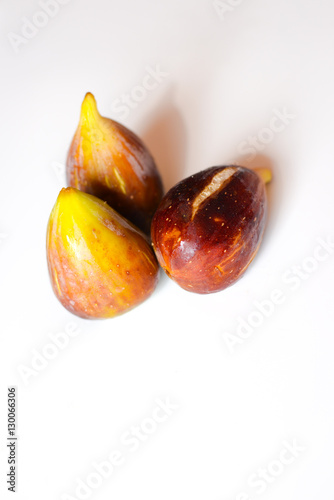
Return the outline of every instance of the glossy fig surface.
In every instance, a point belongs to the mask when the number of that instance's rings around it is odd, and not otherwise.
[[[270,181],[271,171],[264,169],[258,173],[244,167],[231,165],[208,168],[183,180],[171,189],[163,198],[152,221],[151,234],[153,244],[159,263],[166,273],[184,289],[202,294],[220,291],[233,284],[243,274],[258,250],[264,231],[267,208],[265,182]]]
[[[49,272],[53,289],[60,302],[71,312],[83,318],[106,318],[118,315],[136,306],[146,299],[153,291],[158,281],[158,264],[146,237],[130,223],[118,214],[104,202],[95,197],[71,188],[63,188],[60,193],[51,213],[47,230],[47,258]]]
[[[73,139],[67,156],[66,171],[68,185],[98,197],[105,201],[118,212],[136,225],[142,230],[149,234],[152,217],[163,195],[162,182],[153,158],[139,137],[118,122],[101,116],[98,111],[95,99],[91,93],[87,93],[82,104],[79,124]]]

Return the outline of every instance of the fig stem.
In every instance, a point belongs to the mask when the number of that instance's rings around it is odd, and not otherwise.
[[[259,168],[254,168],[254,170],[263,181],[265,184],[269,183],[272,179],[272,170],[266,167],[257,167]]]

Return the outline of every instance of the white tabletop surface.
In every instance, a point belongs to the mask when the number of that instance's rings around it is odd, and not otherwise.
[[[0,56],[1,60],[0,101],[0,229],[1,281],[0,420],[1,498],[13,498],[7,488],[7,387],[17,387],[17,500],[117,499],[202,500],[309,500],[334,498],[334,415],[333,310],[334,228],[333,224],[334,138],[334,3],[330,0],[194,0],[131,0],[120,2],[113,0],[2,0],[0,6]],[[75,317],[62,307],[52,292],[46,267],[45,236],[47,220],[58,193],[65,184],[63,165],[78,119],[81,102],[87,90],[95,94],[101,114],[118,120],[138,134],[149,147],[161,172],[166,190],[184,177],[214,165],[238,162],[247,165],[271,164],[274,178],[268,190],[270,210],[266,232],[260,251],[242,279],[224,292],[203,296],[184,291],[163,274],[153,297],[129,313],[111,320],[89,321]],[[54,339],[62,339],[63,345],[57,349]]]

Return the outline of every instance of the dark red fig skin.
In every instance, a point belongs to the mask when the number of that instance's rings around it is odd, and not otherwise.
[[[232,165],[209,168],[183,180],[171,189],[163,198],[154,216],[151,227],[152,242],[160,265],[170,277],[186,290],[203,294],[220,291],[235,283],[243,274],[257,252],[264,232],[267,209],[265,186],[264,182],[258,174],[244,167]],[[222,186],[198,204],[198,197],[211,182],[214,176],[228,168],[231,175]]]

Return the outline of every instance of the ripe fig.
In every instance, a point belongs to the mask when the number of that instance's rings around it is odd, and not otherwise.
[[[231,285],[242,276],[258,250],[264,231],[267,208],[265,185],[272,177],[269,169],[258,169],[258,172],[234,165],[209,168],[181,181],[164,196],[153,218],[151,229],[152,242],[159,262],[166,273],[184,289],[202,294],[220,291]]]
[[[71,312],[83,318],[106,318],[118,315],[138,305],[152,294],[158,280],[158,263],[145,235],[101,200],[73,188],[62,188],[51,213],[47,230],[47,258],[49,272],[53,289],[60,302]]]
[[[95,99],[91,93],[87,93],[82,104],[80,120],[69,150],[66,165],[67,183],[71,186],[98,197],[105,201],[113,208],[148,234],[152,217],[163,195],[162,182],[153,158],[139,137],[118,122],[101,116],[98,111]]]

